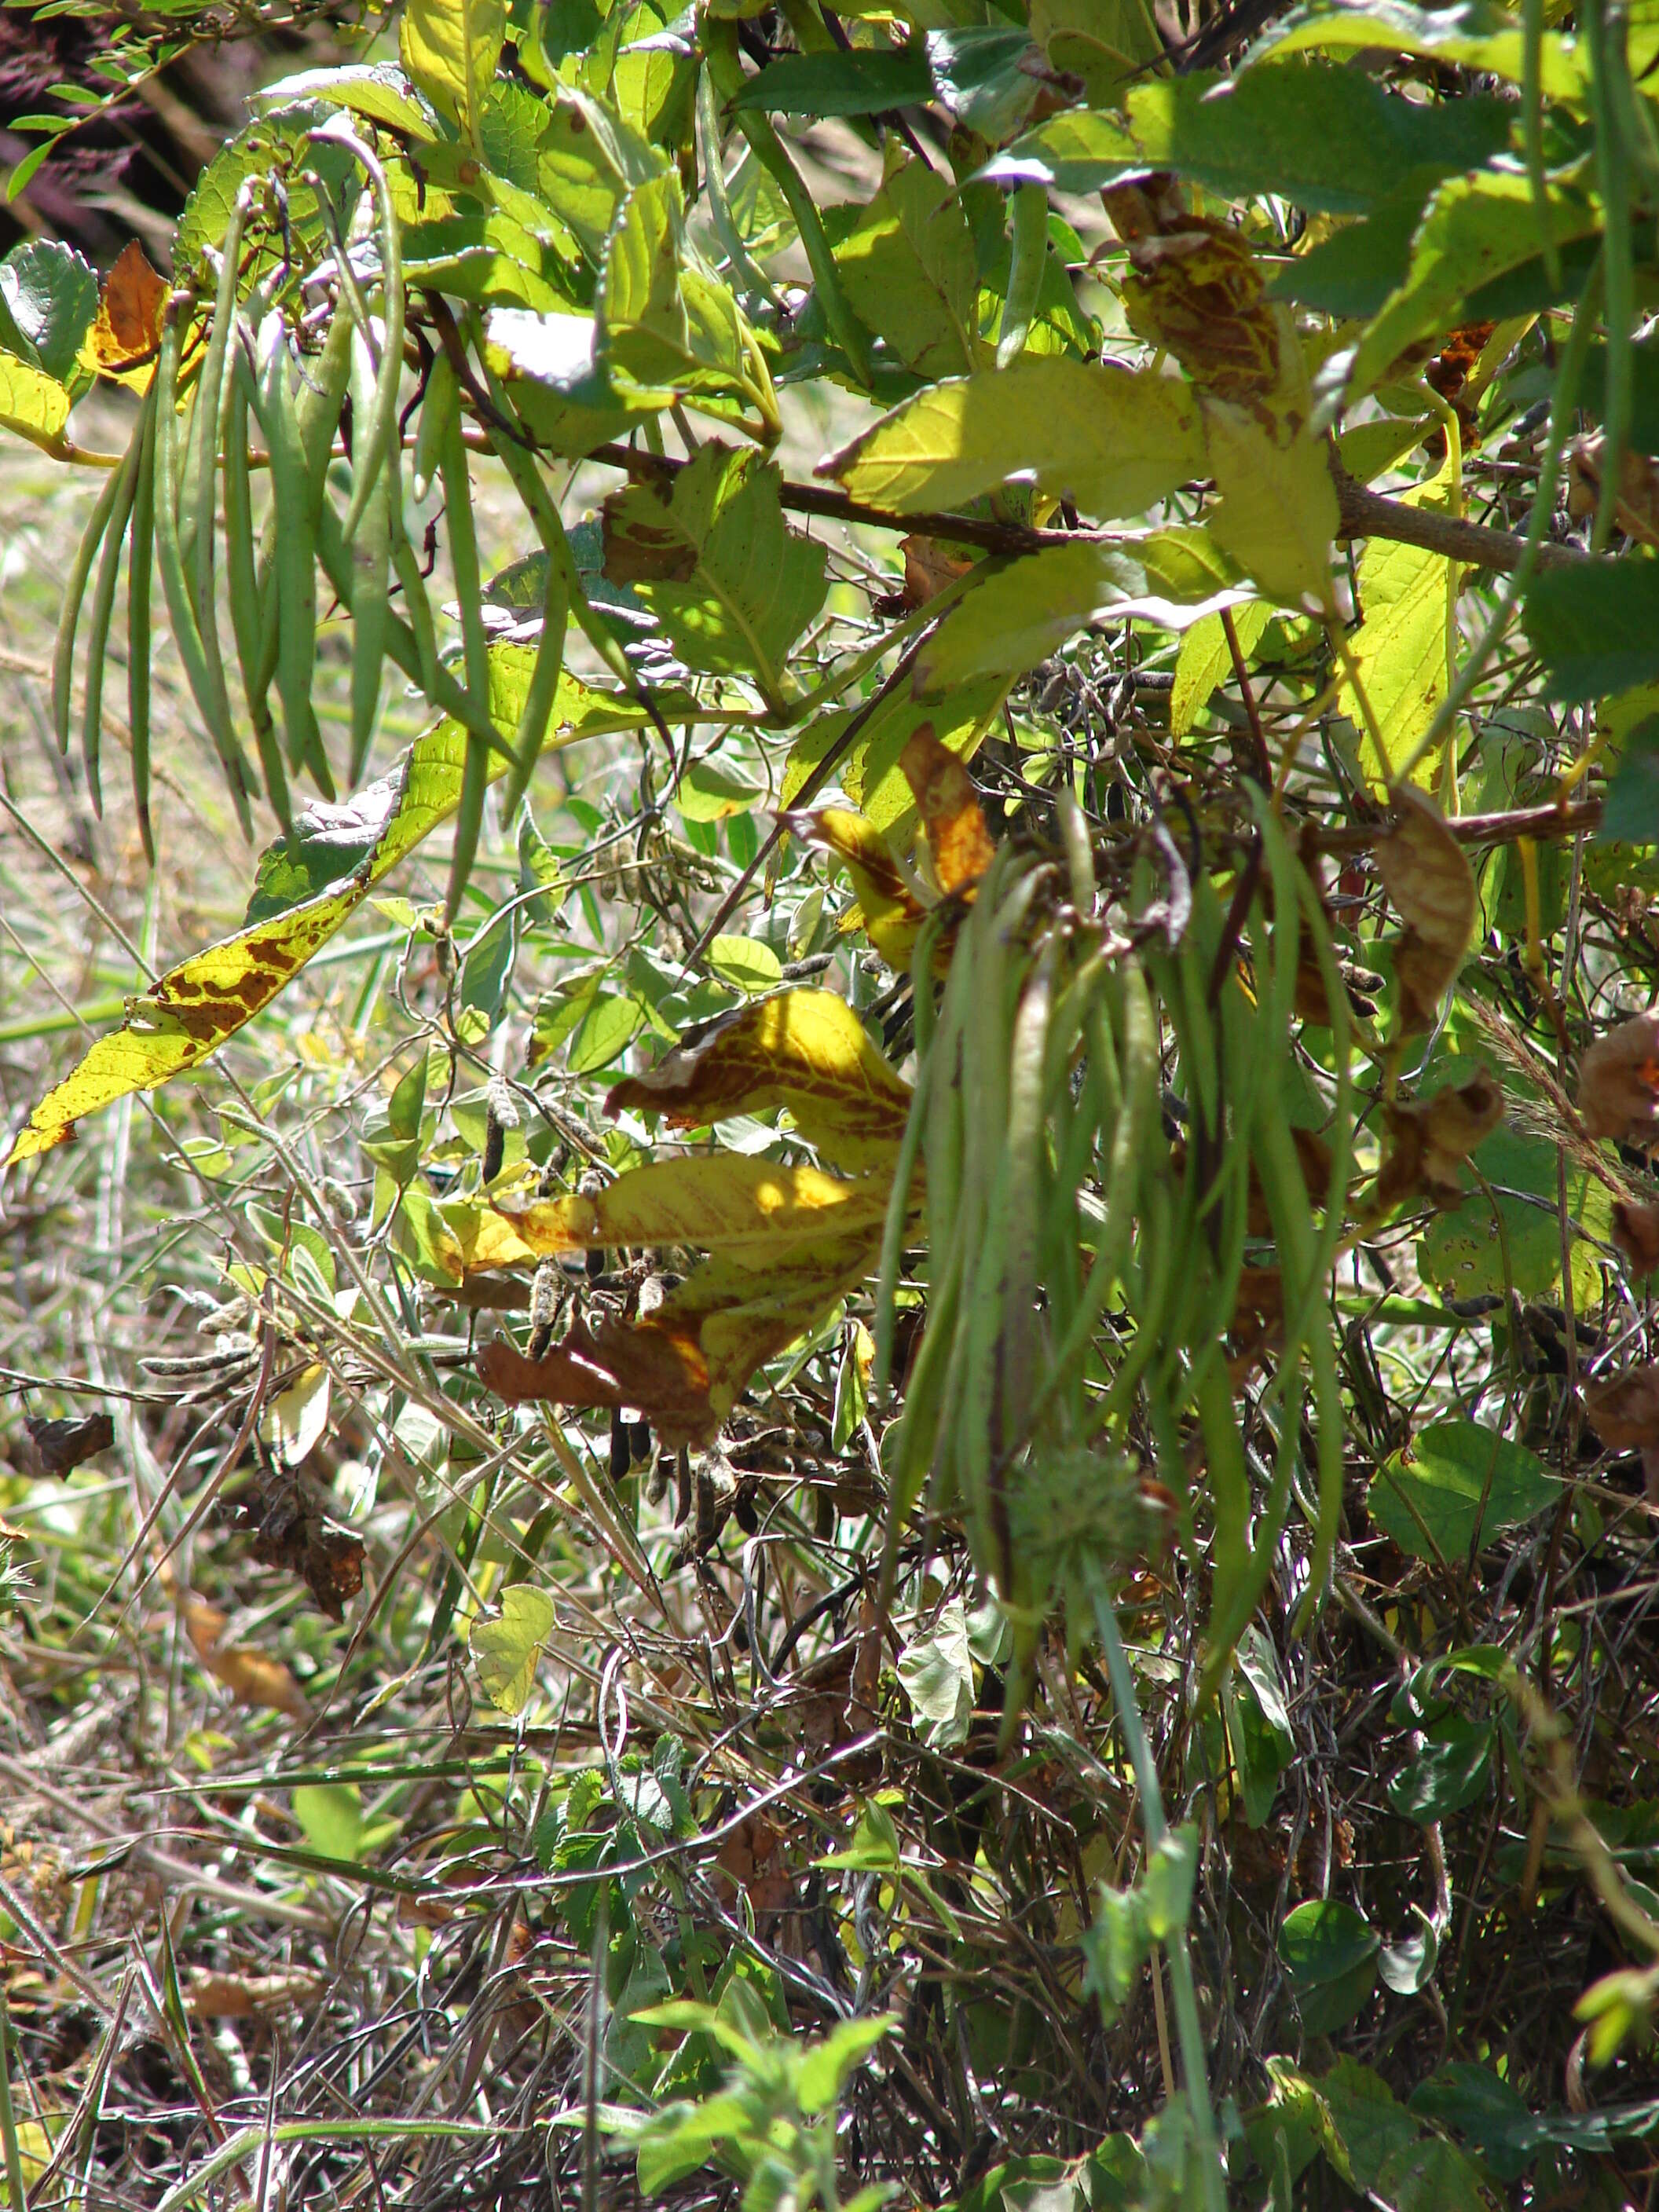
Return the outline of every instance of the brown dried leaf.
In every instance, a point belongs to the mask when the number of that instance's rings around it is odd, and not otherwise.
[[[192,1973],[182,1990],[186,2010],[193,2018],[210,2020],[240,2019],[309,2002],[320,1988],[320,1977],[300,1971],[279,1972],[264,1975],[226,1975],[199,1969]]]
[[[1460,1205],[1466,1192],[1460,1170],[1470,1154],[1504,1118],[1504,1098],[1501,1087],[1491,1072],[1482,1069],[1462,1084],[1445,1087],[1427,1100],[1391,1103],[1383,1109],[1389,1143],[1376,1181],[1374,1204],[1384,1212],[1421,1194],[1439,1209],[1446,1212]]]
[[[326,1493],[310,1478],[284,1473],[260,1480],[242,1504],[242,1526],[252,1532],[252,1554],[259,1563],[295,1573],[307,1583],[320,1608],[333,1620],[343,1620],[346,1601],[362,1591],[365,1547],[362,1537],[331,1515]]]
[[[313,1709],[285,1663],[248,1648],[221,1644],[228,1617],[222,1610],[198,1598],[186,1595],[184,1602],[184,1619],[188,1638],[204,1667],[226,1687],[238,1702],[253,1707],[279,1711],[301,1722],[310,1719]]]
[[[1623,1022],[1589,1046],[1580,1066],[1577,1105],[1586,1133],[1595,1139],[1609,1139],[1650,1152],[1659,1148],[1659,1010]]]
[[[816,988],[798,988],[751,1004],[707,1026],[696,1038],[665,1057],[655,1068],[616,1085],[605,1102],[607,1115],[626,1108],[661,1113],[672,1123],[683,1127],[781,1106],[787,1108],[805,1139],[840,1166],[859,1169],[890,1163],[905,1129],[911,1091],[877,1051],[852,1008],[838,994]]]
[[[114,376],[140,366],[158,352],[168,289],[165,279],[152,268],[137,240],[130,240],[106,277],[88,342],[93,362],[100,374]]]
[[[102,1412],[80,1419],[49,1419],[26,1415],[24,1425],[40,1474],[53,1477],[64,1475],[114,1444],[114,1426],[110,1414]]]
[[[995,851],[972,780],[962,759],[938,739],[931,722],[922,722],[912,733],[901,752],[900,763],[917,803],[939,885],[946,895],[961,894],[977,883],[992,864]]]
[[[1605,1446],[1612,1451],[1638,1450],[1642,1460],[1646,1494],[1650,1504],[1659,1504],[1659,1364],[1644,1364],[1584,1386],[1582,1395],[1586,1417]]]
[[[1401,786],[1393,793],[1396,826],[1377,846],[1377,866],[1391,901],[1406,927],[1394,958],[1400,984],[1401,1034],[1419,1034],[1433,1027],[1442,997],[1456,975],[1474,932],[1478,906],[1474,879],[1467,858],[1431,799],[1413,787]]]
[[[1639,1203],[1616,1200],[1612,1206],[1611,1240],[1630,1262],[1635,1274],[1642,1278],[1659,1268],[1659,1202]]]
[[[904,558],[904,585],[902,597],[904,607],[911,611],[926,604],[974,567],[974,557],[933,538],[913,534],[902,539],[899,549]]]
[[[535,1401],[575,1407],[629,1407],[650,1422],[664,1448],[709,1443],[755,1370],[817,1323],[839,1297],[872,1267],[879,1249],[879,1220],[842,1237],[825,1237],[784,1249],[781,1260],[760,1272],[741,1254],[722,1253],[697,1268],[651,1313],[630,1320],[606,1314],[574,1323],[567,1336],[539,1359],[528,1358],[506,1342],[492,1342],[479,1354],[478,1372],[486,1387],[511,1403]]]

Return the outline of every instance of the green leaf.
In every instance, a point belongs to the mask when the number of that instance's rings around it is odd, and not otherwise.
[[[781,966],[775,951],[758,939],[730,934],[716,936],[709,945],[707,956],[708,967],[723,981],[746,992],[760,992],[774,988],[781,981]]]
[[[1355,685],[1345,679],[1338,703],[1361,732],[1360,750],[1369,783],[1380,794],[1386,792],[1428,728],[1448,688],[1449,605],[1447,559],[1420,549],[1373,538],[1367,544],[1359,562],[1357,598],[1364,619],[1349,641],[1358,679],[1381,738],[1383,758],[1379,763]],[[1413,780],[1425,786],[1439,773],[1443,763],[1438,750],[1419,763]]]
[[[70,410],[70,394],[60,381],[13,355],[0,352],[0,428],[13,431],[37,444],[48,445],[61,436]]]
[[[88,263],[70,246],[55,240],[28,239],[11,249],[0,262],[0,349],[15,354],[62,384],[70,381],[82,342],[96,314],[99,301],[98,278]]]
[[[492,82],[506,36],[507,9],[503,0],[405,0],[398,33],[399,56],[410,76],[434,105],[458,124],[468,142],[478,147],[483,103]]]
[[[1103,520],[1142,513],[1182,482],[1205,471],[1205,445],[1195,401],[1185,386],[1161,375],[1051,356],[1024,360],[1007,369],[937,382],[900,404],[822,465],[855,499],[901,512],[957,507],[1016,477],[1030,477],[1047,495],[1071,497],[1083,511]]]
[[[1311,0],[1311,4],[1292,9],[1265,34],[1255,51],[1255,60],[1297,52],[1350,53],[1370,51],[1418,57],[1496,75],[1519,84],[1524,75],[1522,33],[1511,12],[1491,0],[1461,0],[1451,7],[1419,7],[1407,0]],[[1570,99],[1583,87],[1583,69],[1568,42],[1557,33],[1544,33],[1540,84],[1547,99]]]
[[[1124,86],[1149,64],[1162,60],[1165,48],[1146,0],[1032,0],[1030,24],[1032,36],[1045,50],[1051,67],[1081,77],[1087,106],[1102,109],[1116,104]]]
[[[731,105],[734,112],[750,110],[817,116],[866,115],[926,102],[933,90],[926,54],[913,47],[882,51],[864,48],[816,53],[791,53],[772,62],[750,80]]]
[[[894,2014],[881,2014],[842,2021],[819,2041],[809,2046],[801,2056],[795,2078],[795,2100],[801,2112],[811,2116],[828,2112],[836,2101],[848,2078],[874,2046],[902,2024]]]
[[[932,1747],[949,1752],[967,1741],[974,1708],[974,1678],[965,1610],[960,1596],[947,1601],[924,1633],[907,1644],[898,1657],[896,1671],[909,1700],[921,1740]]]
[[[1175,172],[1225,198],[1242,198],[1268,191],[1314,212],[1366,214],[1410,177],[1422,193],[1437,177],[1463,175],[1483,167],[1509,147],[1514,111],[1504,101],[1473,97],[1435,104],[1406,99],[1355,70],[1285,58],[1225,79],[1190,76],[1138,84],[1123,104],[1127,127],[1094,128],[1114,120],[1072,111],[1042,125],[989,164],[986,173],[997,178],[1036,177],[1070,191],[1095,190],[1145,167]]]
[[[1559,1285],[1563,1261],[1558,1212],[1558,1151],[1551,1141],[1500,1127],[1479,1148],[1479,1161],[1497,1196],[1497,1218],[1485,1190],[1472,1191],[1455,1210],[1437,1215],[1418,1244],[1418,1261],[1424,1276],[1449,1297],[1506,1294],[1510,1280],[1523,1298],[1541,1297]],[[1567,1198],[1575,1300],[1583,1311],[1599,1296],[1599,1271],[1595,1250],[1584,1239],[1585,1232],[1606,1243],[1611,1226],[1611,1200],[1604,1184],[1583,1166],[1568,1166]]]
[[[1454,1714],[1437,1723],[1388,1782],[1387,1793],[1391,1808],[1402,1817],[1425,1826],[1448,1817],[1476,1801],[1487,1789],[1495,1733],[1490,1721],[1473,1721]]]
[[[959,196],[922,161],[908,156],[894,167],[833,253],[846,295],[855,313],[884,339],[907,368],[930,379],[961,373],[975,367],[977,278],[974,246]]]
[[[826,589],[825,549],[785,527],[777,467],[752,450],[732,451],[712,441],[668,482],[636,485],[610,498],[603,509],[605,574],[612,581],[628,586],[661,622],[678,654],[689,666],[710,673],[750,677],[775,705],[787,698],[787,653],[823,605]]]
[[[766,797],[759,787],[730,775],[706,758],[692,763],[674,787],[674,803],[687,821],[714,822],[750,811]]]
[[[249,94],[249,108],[257,114],[315,100],[381,125],[415,144],[429,144],[438,137],[440,127],[434,110],[413,87],[404,70],[387,62],[308,70],[276,80]]]
[[[544,312],[580,312],[568,295],[560,258],[511,216],[500,211],[475,209],[407,226],[402,240],[406,279],[478,304],[496,304]]]
[[[574,88],[562,86],[542,112],[544,122],[536,152],[536,189],[550,210],[568,228],[595,266],[603,264],[607,240],[617,211],[630,190],[663,173],[664,156],[603,101]]]
[[[994,144],[1002,142],[1028,113],[1040,92],[1041,57],[1031,38],[1018,27],[994,21],[928,29],[923,40],[935,92],[963,127]]]
[[[677,173],[665,172],[631,190],[609,235],[599,298],[604,361],[644,386],[665,386],[681,391],[716,393],[744,386],[753,340],[732,293],[699,266],[685,235],[681,185]]]
[[[600,330],[596,317],[575,312],[544,313],[509,307],[490,307],[485,320],[485,360],[511,388],[514,402],[541,447],[574,459],[632,429],[641,415],[657,413],[673,396],[670,391],[645,391],[632,384],[614,385],[599,357]]]
[[[356,1862],[360,1856],[363,1827],[360,1789],[356,1784],[325,1784],[299,1785],[292,1792],[292,1809],[311,1850],[321,1856],[343,1862]]]
[[[1433,1424],[1417,1433],[1408,1453],[1395,1454],[1373,1479],[1367,1496],[1370,1515],[1402,1550],[1415,1557],[1455,1565],[1508,1529],[1532,1521],[1559,1501],[1561,1485],[1533,1450],[1468,1420],[1451,1419]]]
[[[627,1048],[644,1024],[645,1012],[639,1000],[630,994],[600,992],[592,1000],[571,1043],[566,1063],[573,1073],[591,1073],[611,1065]]]
[[[494,1620],[474,1620],[469,1639],[482,1687],[493,1705],[510,1717],[516,1717],[527,1703],[541,1653],[553,1629],[556,1616],[553,1601],[544,1590],[520,1583],[503,1590],[500,1614]]]
[[[1209,462],[1222,503],[1206,522],[1217,545],[1280,605],[1318,611],[1330,602],[1329,568],[1340,513],[1323,441],[1301,430],[1286,440],[1242,407],[1205,396],[1201,403]]]
[[[1631,551],[1616,561],[1550,568],[1534,580],[1528,594],[1522,619],[1533,649],[1544,660],[1548,674],[1547,696],[1559,700],[1595,700],[1659,678],[1659,558]]]
[[[1219,613],[1203,616],[1182,634],[1176,665],[1170,708],[1171,734],[1177,739],[1188,736],[1218,687],[1233,678],[1233,661]],[[1237,608],[1233,622],[1241,652],[1247,660],[1266,629],[1272,612],[1264,603],[1255,602]]]
[[[1353,2018],[1368,2001],[1376,1984],[1380,1939],[1364,1917],[1351,1906],[1337,1900],[1315,1899],[1297,1907],[1284,1919],[1277,1946],[1290,1978],[1306,2033],[1331,2033]]]
[[[1357,397],[1382,383],[1407,349],[1469,318],[1481,288],[1538,256],[1538,216],[1525,174],[1489,172],[1448,179],[1435,188],[1413,237],[1407,270],[1365,331],[1346,379],[1349,393]],[[1595,232],[1600,220],[1592,204],[1581,195],[1552,191],[1549,216],[1554,240],[1562,244]]]
[[[1602,817],[1596,834],[1599,842],[1622,841],[1639,844],[1659,843],[1659,716],[1650,714],[1630,730],[1620,754],[1603,803]]]
[[[1141,614],[1163,627],[1178,629],[1243,595],[1236,587],[1236,574],[1203,531],[1176,529],[1127,538],[1111,545],[1090,544],[1048,549],[1012,561],[966,595],[945,619],[918,659],[915,680],[918,692],[937,692],[993,671],[1008,677],[1033,665],[1093,621]]]

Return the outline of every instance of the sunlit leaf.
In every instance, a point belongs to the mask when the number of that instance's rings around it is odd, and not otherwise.
[[[681,1127],[785,1107],[805,1138],[826,1157],[844,1168],[863,1168],[891,1161],[908,1116],[911,1092],[872,1043],[858,1017],[841,997],[822,989],[796,988],[723,1017],[693,1045],[671,1054],[647,1073],[629,1078],[611,1089],[605,1110],[657,1111]]]
[[[473,1621],[469,1642],[482,1687],[493,1705],[510,1717],[517,1717],[528,1701],[539,1659],[555,1624],[555,1607],[546,1593],[528,1584],[516,1583],[503,1591],[498,1616]]]

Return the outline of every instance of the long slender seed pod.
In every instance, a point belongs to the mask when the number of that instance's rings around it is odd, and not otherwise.
[[[1041,183],[1029,182],[1020,185],[1013,193],[1011,216],[1011,251],[1007,290],[996,357],[997,366],[1003,368],[1018,358],[1025,349],[1040,293],[1047,260],[1048,211],[1047,190]]]
[[[60,751],[67,753],[70,727],[70,694],[75,647],[81,609],[94,564],[112,514],[118,494],[118,471],[112,471],[102,487],[78,545],[66,580],[53,653],[52,687],[53,726]]]
[[[345,145],[367,172],[375,199],[381,263],[383,337],[374,397],[364,434],[362,460],[357,463],[354,440],[354,481],[343,534],[350,544],[398,434],[398,404],[404,338],[404,300],[398,220],[385,170],[369,147],[337,116],[317,136]]]
[[[354,787],[362,775],[374,737],[386,649],[395,466],[389,464],[380,467],[373,491],[365,504],[356,536],[349,538],[353,579],[351,609],[353,628],[349,780]],[[360,330],[353,336],[351,374],[354,485],[358,468],[368,465],[368,457],[359,453],[368,441],[374,389],[374,364],[366,337]]]
[[[482,618],[482,582],[471,508],[471,494],[459,413],[452,422],[440,463],[451,556],[461,618],[466,691],[487,719],[489,697],[488,645]],[[446,917],[453,925],[476,854],[489,780],[489,744],[469,731],[446,905]]]
[[[431,362],[421,401],[411,465],[411,490],[416,502],[424,502],[438,474],[453,419],[459,411],[459,388],[454,368],[447,353],[441,349]]]
[[[196,503],[200,520],[194,542],[195,595],[204,633],[212,623],[216,597],[213,518],[215,511],[217,463],[229,344],[235,321],[242,233],[249,204],[249,186],[245,183],[234,201],[222,247],[222,258],[209,344],[199,381],[196,413]]]
[[[258,392],[262,424],[269,448],[275,534],[274,582],[276,597],[278,645],[276,679],[285,724],[285,750],[289,768],[315,767],[324,756],[311,695],[314,672],[317,610],[316,542],[309,484],[295,398],[289,377],[285,342],[279,330],[267,335]]]
[[[502,819],[508,823],[514,822],[540,753],[556,699],[559,678],[562,670],[569,605],[568,587],[561,565],[549,555],[542,620],[530,682],[514,738],[518,764],[511,772],[502,801]]]
[[[127,688],[131,750],[131,779],[138,828],[147,861],[153,867],[155,855],[149,805],[150,738],[150,629],[156,414],[152,405],[143,425],[143,434],[131,517],[127,602],[128,644]]]
[[[95,814],[101,817],[100,756],[104,669],[121,560],[153,409],[153,386],[145,397],[138,424],[116,475],[116,496],[106,530],[92,603],[87,647],[82,734],[82,757],[90,800]]]
[[[292,811],[285,766],[268,699],[278,643],[275,588],[268,593],[269,633],[257,580],[247,435],[252,372],[239,334],[233,355],[224,428],[224,505],[227,593],[246,701],[271,805],[285,831],[291,828]]]
[[[178,531],[178,420],[176,399],[181,314],[189,295],[175,293],[167,304],[155,377],[156,432],[155,527],[156,554],[176,643],[189,684],[220,758],[244,835],[252,839],[252,818],[247,796],[252,787],[247,763],[234,734],[221,667],[205,653],[183,564]]]

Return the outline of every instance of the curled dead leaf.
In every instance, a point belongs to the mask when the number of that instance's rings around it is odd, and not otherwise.
[[[710,1443],[755,1370],[821,1321],[836,1302],[873,1267],[879,1249],[880,1218],[842,1237],[823,1236],[784,1247],[770,1265],[758,1270],[745,1253],[721,1253],[699,1267],[652,1312],[629,1320],[605,1314],[579,1322],[540,1358],[529,1358],[507,1342],[490,1343],[479,1356],[478,1372],[486,1387],[509,1402],[541,1401],[574,1407],[628,1407],[649,1422],[665,1448]]]
[[[141,246],[135,239],[128,242],[106,279],[88,342],[93,363],[99,373],[114,377],[142,365],[158,352],[168,289],[166,280],[149,264]]]
[[[913,533],[902,540],[899,548],[904,560],[904,585],[901,600],[905,610],[913,611],[932,599],[974,566],[974,557],[936,538]]]
[[[1659,1364],[1644,1364],[1586,1385],[1581,1393],[1586,1417],[1605,1446],[1613,1451],[1638,1450],[1642,1460],[1647,1496],[1650,1503],[1659,1504]]]
[[[343,1619],[345,1603],[362,1590],[365,1548],[362,1537],[331,1513],[327,1494],[313,1479],[286,1470],[260,1479],[241,1503],[241,1526],[252,1533],[252,1554],[258,1562],[296,1574],[307,1583],[320,1608],[336,1622]]]
[[[80,1419],[51,1419],[26,1415],[24,1424],[28,1442],[25,1455],[33,1462],[30,1470],[52,1478],[65,1474],[114,1444],[114,1427],[111,1415],[102,1412]]]
[[[996,854],[972,780],[962,759],[938,739],[931,722],[923,722],[911,733],[900,755],[900,763],[916,801],[938,884],[946,895],[960,894],[972,887],[988,869]]]
[[[1461,1085],[1449,1085],[1425,1100],[1391,1103],[1383,1110],[1389,1141],[1376,1181],[1373,1202],[1382,1213],[1422,1194],[1442,1212],[1457,1207],[1466,1194],[1461,1170],[1468,1156],[1503,1119],[1504,1098],[1500,1085],[1490,1072],[1482,1068]]]
[[[312,1707],[285,1663],[247,1647],[223,1644],[221,1640],[227,1625],[227,1616],[220,1608],[186,1593],[182,1604],[187,1636],[203,1665],[227,1688],[236,1701],[252,1707],[279,1711],[301,1722],[312,1717]]]
[[[1659,1268],[1659,1202],[1639,1203],[1616,1200],[1612,1206],[1611,1229],[1612,1242],[1630,1262],[1634,1273],[1642,1278]]]
[[[1616,518],[1620,528],[1628,536],[1651,545],[1659,544],[1659,465],[1649,455],[1632,449],[1623,455]],[[1593,518],[1599,507],[1605,473],[1605,435],[1598,431],[1573,440],[1567,447],[1568,514],[1572,520],[1581,522]]]
[[[843,1167],[860,1169],[890,1162],[908,1119],[911,1091],[877,1051],[852,1008],[837,994],[802,988],[752,1003],[717,1020],[649,1071],[617,1084],[605,1101],[607,1115],[625,1108],[658,1112],[680,1127],[781,1106],[789,1109],[802,1135],[821,1152]]]
[[[1441,1000],[1456,974],[1473,935],[1477,913],[1477,888],[1467,858],[1431,799],[1413,787],[1402,786],[1395,790],[1395,827],[1376,847],[1377,866],[1387,891],[1406,928],[1394,954],[1401,994],[1401,1025],[1406,1036],[1433,1028]]]
[[[1623,1022],[1589,1047],[1581,1061],[1577,1103],[1587,1135],[1626,1143],[1650,1152],[1659,1148],[1659,1009]]]

